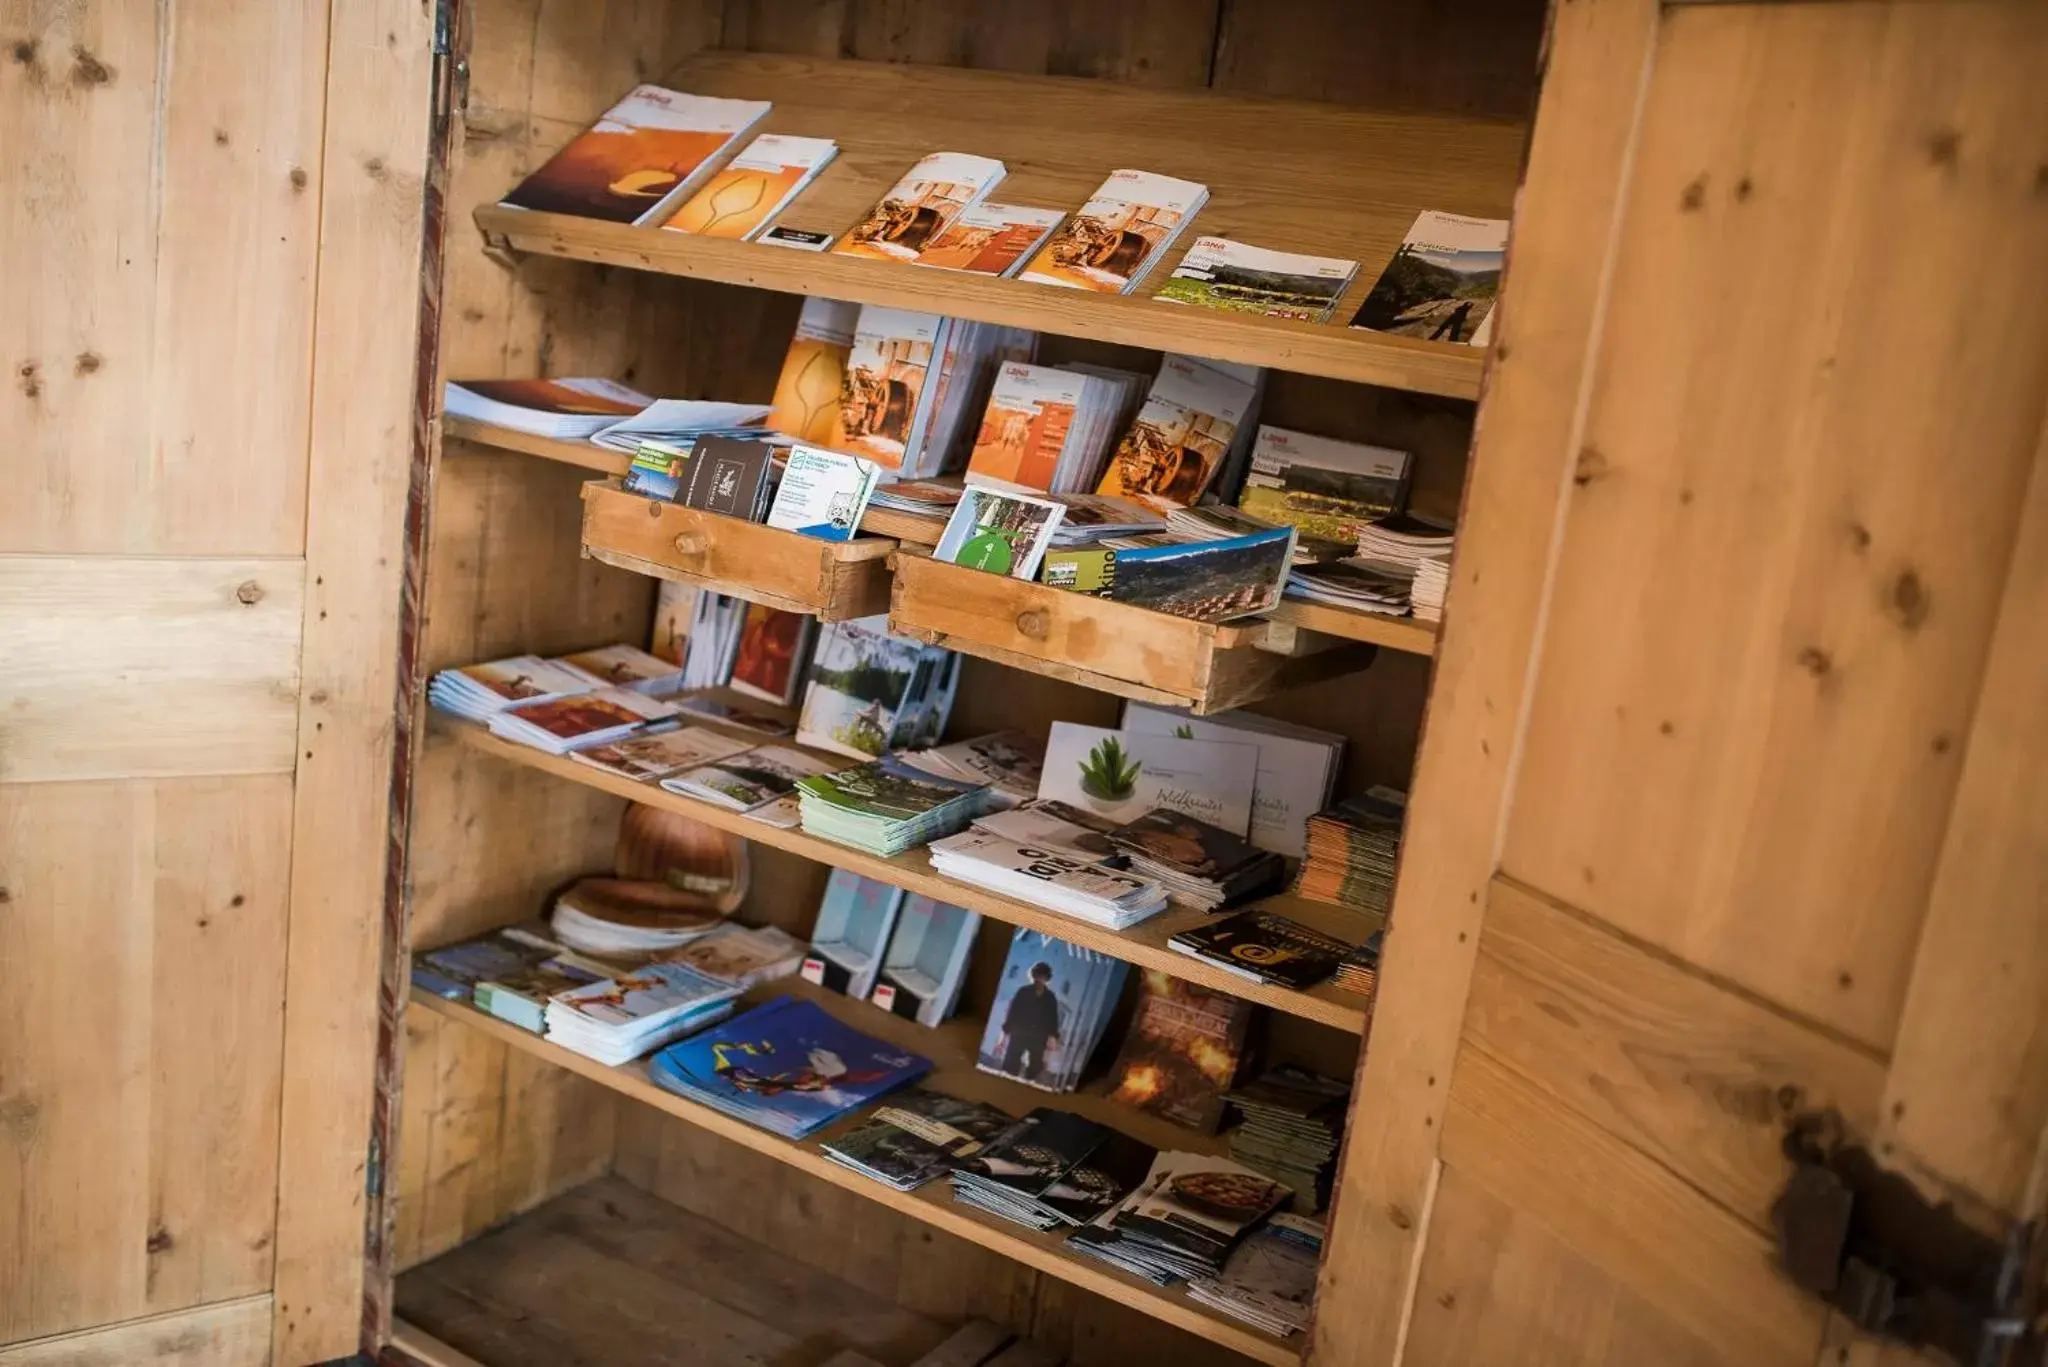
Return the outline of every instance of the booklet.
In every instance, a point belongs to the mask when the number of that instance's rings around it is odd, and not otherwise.
[[[1481,219],[1428,210],[1417,217],[1394,256],[1362,302],[1349,326],[1432,340],[1483,346],[1490,340],[1492,311],[1498,291],[1510,221]]]
[[[1012,277],[1065,216],[1062,210],[1018,206],[982,201],[966,208],[914,258],[919,265],[993,275],[1004,278]]]
[[[590,675],[596,682],[659,696],[674,692],[681,687],[680,672],[673,664],[634,646],[621,643],[582,651],[560,657],[553,663],[571,666]]]
[[[832,1159],[905,1192],[948,1174],[959,1161],[970,1157],[1015,1123],[1011,1114],[987,1103],[965,1100],[913,1086],[893,1097],[860,1126],[839,1137],[825,1140],[821,1148]]]
[[[821,627],[806,679],[796,738],[802,744],[862,760],[882,755],[907,704],[923,648],[917,642],[889,633],[885,614],[832,622]]]
[[[1259,754],[1255,745],[1126,732],[1065,722],[1052,723],[1039,794],[1122,824],[1158,807],[1182,812],[1242,837],[1249,830]]]
[[[983,198],[1006,172],[1002,161],[955,152],[936,152],[922,159],[882,196],[866,218],[849,230],[832,250],[836,253],[912,262],[965,209]]]
[[[1294,528],[1282,527],[1238,537],[1210,541],[1121,548],[1096,546],[1059,549],[1047,553],[1041,577],[1050,586],[1082,592],[1210,623],[1271,610],[1284,594],[1293,560]]]
[[[1340,776],[1346,741],[1343,735],[1236,710],[1204,718],[1135,701],[1125,705],[1122,723],[1125,730],[1138,733],[1179,735],[1195,739],[1247,743],[1256,747],[1259,754],[1250,837],[1254,845],[1297,859],[1308,853],[1307,822],[1330,803]]]
[[[771,111],[770,102],[696,96],[642,83],[500,201],[506,207],[576,215],[635,225],[659,222],[712,172],[721,156]]]
[[[758,135],[667,220],[666,229],[705,236],[751,241],[784,207],[804,190],[838,153],[833,140],[770,133]]]
[[[806,298],[775,386],[766,426],[772,430],[813,445],[830,445],[838,415],[839,403],[860,310],[857,305],[826,299]]]
[[[893,471],[904,466],[908,457],[918,451],[933,408],[934,361],[952,321],[937,315],[871,305],[861,308],[828,447],[866,457]]]
[[[1405,506],[1411,459],[1407,452],[1307,434],[1273,426],[1260,426],[1253,446],[1249,470],[1237,504],[1245,513],[1267,523],[1292,525],[1311,536],[1355,545],[1365,527]]]
[[[1023,268],[1021,279],[1106,293],[1128,293],[1139,283],[1205,203],[1209,193],[1204,185],[1137,170],[1115,170],[1082,208],[1068,219]]]
[[[852,541],[878,478],[879,466],[860,457],[800,444],[790,448],[783,473],[767,517],[767,525],[826,540]]]
[[[965,488],[933,553],[935,559],[1024,580],[1032,579],[1065,511],[1059,502],[982,487]]]
[[[803,752],[785,747],[765,746],[746,750],[722,760],[662,780],[662,786],[672,792],[745,812],[795,791],[798,779],[828,771],[832,765]]]
[[[1171,949],[1205,960],[1247,979],[1268,982],[1299,990],[1314,986],[1331,976],[1354,947],[1275,913],[1251,909],[1174,934],[1168,942]]]
[[[1218,237],[1199,237],[1154,297],[1167,302],[1321,323],[1327,321],[1359,267],[1356,261],[1273,251]]]
[[[682,483],[673,500],[681,505],[748,521],[760,521],[766,505],[773,469],[772,447],[764,443],[723,437],[703,437],[696,442],[682,474]]]
[[[1194,505],[1216,479],[1258,394],[1258,384],[1241,371],[1168,353],[1136,417],[1112,455],[1096,492],[1107,495],[1129,497],[1159,509]]]

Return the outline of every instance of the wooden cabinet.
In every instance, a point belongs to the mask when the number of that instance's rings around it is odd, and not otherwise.
[[[683,1360],[713,1341],[763,1361],[822,1360],[821,1342],[904,1363],[971,1315],[1027,1331],[1077,1364],[1696,1364],[1908,1362],[1778,1271],[1773,1223],[1788,1127],[1819,1116],[1996,1244],[2041,1215],[2043,973],[2048,949],[2048,468],[2048,59],[2048,11],[2029,0],[1689,4],[1634,0],[1012,6],[796,0],[218,4],[0,8],[0,130],[29,130],[5,207],[8,488],[0,509],[0,1033],[0,1367],[102,1362],[294,1367],[366,1350],[430,1364]],[[904,1196],[653,1086],[405,986],[408,953],[530,917],[570,877],[607,866],[631,798],[756,837],[748,915],[803,933],[831,866],[961,902],[985,918],[968,1013],[978,1018],[1012,926],[1035,927],[1259,1003],[1267,1054],[1357,1076],[1313,1336],[1283,1342],[927,1192]],[[1121,697],[1251,709],[1346,735],[1345,790],[1412,782],[1414,803],[1377,995],[1244,986],[1165,947],[1187,912],[1112,934],[940,878],[921,853],[875,860],[427,718],[419,688],[442,666],[644,636],[659,576],[836,618],[877,612],[968,657],[954,731],[1114,718]],[[849,551],[623,504],[611,454],[437,420],[442,377],[611,374],[652,392],[764,399],[806,292],[1040,329],[1047,357],[1150,365],[1165,348],[1270,367],[1262,421],[1415,451],[1417,506],[1460,520],[1444,629],[1289,604],[1265,625],[1206,628],[934,564],[928,520],[876,517]],[[1192,176],[1213,189],[1198,230],[1361,260],[1346,317],[1419,209],[1515,216],[1503,304],[1487,351],[497,209],[496,199],[633,83],[673,74],[683,88],[775,100],[774,129],[839,138],[844,154],[786,220],[837,231],[920,153],[947,148],[1005,158],[1004,199],[1070,206],[1118,165]],[[1014,1086],[974,1071],[971,1020],[917,1036],[949,1084],[1017,1106]]]

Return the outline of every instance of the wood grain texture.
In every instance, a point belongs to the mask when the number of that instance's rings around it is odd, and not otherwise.
[[[355,1352],[362,1333],[367,1181],[375,1097],[380,990],[386,958],[387,861],[393,857],[392,802],[398,709],[401,705],[400,637],[407,600],[408,508],[415,448],[416,340],[433,68],[434,11],[402,0],[336,7],[328,37],[326,123],[308,477],[312,490],[306,538],[306,597],[299,702],[298,774],[292,807],[292,900],[276,1253],[273,1356],[281,1365],[319,1361]],[[394,318],[392,299],[411,305]]]
[[[897,544],[885,538],[861,536],[846,542],[831,542],[733,517],[724,517],[627,492],[612,482],[589,481],[581,489],[584,512],[582,542],[585,554],[614,566],[834,621],[876,615],[889,610],[890,578],[887,558]]]
[[[164,1367],[269,1367],[270,1297],[264,1293],[61,1336],[0,1347],[0,1367]]]
[[[0,556],[0,651],[11,663],[0,679],[0,780],[144,778],[185,774],[289,773],[294,766],[304,566],[295,560]]]
[[[2006,286],[2048,252],[2036,170],[2048,157],[2048,12],[1989,1],[1932,9],[1916,5],[1689,7],[1667,17],[1622,239],[1598,387],[1586,422],[1520,783],[1523,795],[1503,858],[1507,871],[1644,939],[1883,1050],[1895,1032],[2042,419],[2048,316],[2038,295]],[[1952,281],[1922,269],[1931,250],[1976,264]],[[1959,450],[1969,451],[1968,478],[1930,478]]]
[[[1696,1337],[1719,1354],[1704,1360],[1756,1367],[1808,1367],[1819,1339],[1826,1309],[1775,1270],[1775,1239],[1707,1199],[1676,1175],[1541,1091],[1515,1069],[1473,1047],[1462,1052],[1451,1088],[1442,1141],[1447,1183],[1464,1176],[1499,1194],[1614,1281],[1640,1298],[1649,1319]],[[1418,1282],[1415,1303],[1418,1317],[1441,1291],[1426,1276]],[[1462,1359],[1417,1357],[1412,1351],[1405,1361],[1424,1367],[1447,1366]]]
[[[1882,1142],[1907,1162],[2017,1218],[2036,1218],[2048,1116],[2048,851],[2048,693],[2048,646],[2039,627],[2048,619],[2048,433],[2044,435],[2023,509],[2019,540],[2006,583],[1895,1046],[1884,1100]]]
[[[1710,1200],[1768,1231],[1769,1206],[1791,1172],[1780,1146],[1785,1124],[1795,1113],[1834,1109],[1858,1135],[1872,1133],[1885,1080],[1883,1060],[1698,974],[1501,878],[1491,886],[1465,1023],[1465,1042],[1671,1171]]]
[[[0,1209],[0,1344],[263,1292],[270,1286],[277,1154],[291,781],[281,775],[130,782],[0,785],[0,976],[11,985],[0,1008]]]
[[[20,134],[15,186],[0,214],[0,259],[21,264],[0,336],[9,377],[0,405],[11,440],[11,496],[0,509],[0,545],[11,551],[132,554],[297,555],[303,546],[309,378],[326,5],[309,0],[272,4],[209,0],[158,11],[113,5],[7,7],[5,25],[12,57],[0,66],[0,124]]]
[[[1394,1361],[1412,1291],[1425,1201],[1435,1170],[1444,1091],[1451,1076],[1528,686],[1547,572],[1608,286],[1600,245],[1612,240],[1657,18],[1653,4],[1560,5],[1556,10],[1543,103],[1538,110],[1499,309],[1498,335],[1479,418],[1444,629],[1436,656],[1396,894],[1401,924],[1387,938],[1370,1047],[1362,1060],[1357,1092],[1370,1098],[1348,1131],[1320,1289],[1313,1357],[1327,1363]]]

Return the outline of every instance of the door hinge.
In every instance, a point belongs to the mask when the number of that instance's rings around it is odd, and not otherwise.
[[[1884,1169],[1865,1147],[1845,1141],[1838,1116],[1795,1118],[1783,1144],[1794,1171],[1772,1208],[1782,1270],[1797,1284],[1824,1300],[1865,1333],[1943,1352],[1962,1367],[2035,1367],[2043,1362],[2042,1338],[2032,1323],[2033,1292],[2025,1274],[2036,1231],[2033,1222],[2015,1222],[2002,1242],[1964,1223],[1950,1202],[1932,1202],[1908,1178]]]

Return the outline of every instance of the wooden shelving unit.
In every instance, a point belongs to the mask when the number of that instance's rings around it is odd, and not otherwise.
[[[1299,1361],[1299,1340],[1283,1341],[1262,1334],[1191,1301],[1180,1287],[1163,1290],[1066,1247],[1062,1236],[1026,1230],[954,1202],[944,1181],[904,1194],[836,1163],[819,1148],[824,1140],[861,1124],[866,1114],[845,1118],[807,1141],[789,1141],[665,1090],[649,1078],[643,1062],[614,1066],[599,1063],[464,1004],[413,989],[411,1007],[458,1021],[507,1045],[932,1226],[998,1252],[1055,1277],[1112,1298],[1274,1367],[1291,1367]],[[981,1071],[974,1064],[981,1027],[961,1018],[931,1030],[791,977],[762,987],[747,996],[747,1004],[783,994],[809,998],[860,1030],[932,1059],[934,1067],[922,1084],[948,1094],[991,1103],[1019,1116],[1039,1105],[1054,1104],[1111,1125],[1157,1147],[1218,1154],[1228,1151],[1223,1138],[1198,1134],[1107,1099],[1100,1086],[1057,1096]]]
[[[487,205],[476,210],[475,223],[496,247],[783,292],[893,306],[1458,398],[1478,396],[1483,350],[1352,330],[1343,325],[1424,208],[1506,218],[1512,203],[1524,133],[1516,123],[1377,111],[945,68],[709,53],[683,64],[668,83],[695,93],[774,100],[765,131],[833,137],[842,148],[836,161],[776,221],[783,226],[841,234],[920,156],[942,148],[998,157],[1010,170],[992,197],[1007,202],[1075,210],[1114,168],[1136,167],[1212,184],[1211,200],[1134,296],[1114,296],[890,262],[736,242]],[[1330,323],[1319,325],[1172,305],[1148,298],[1198,235],[1221,235],[1263,247],[1356,259],[1361,269]]]
[[[1181,930],[1214,919],[1210,914],[1174,907],[1122,932],[1108,930],[938,875],[922,848],[886,860],[803,832],[751,820],[743,813],[674,794],[655,784],[628,780],[586,764],[499,739],[482,727],[441,717],[434,730],[484,753],[634,801],[682,813],[711,826],[739,834],[750,840],[972,910],[999,921],[1049,933],[1079,945],[1292,1015],[1354,1034],[1362,1033],[1369,999],[1327,983],[1303,992],[1248,980],[1169,948],[1166,941]],[[1263,905],[1341,939],[1359,943],[1382,925],[1378,917],[1281,895]]]

